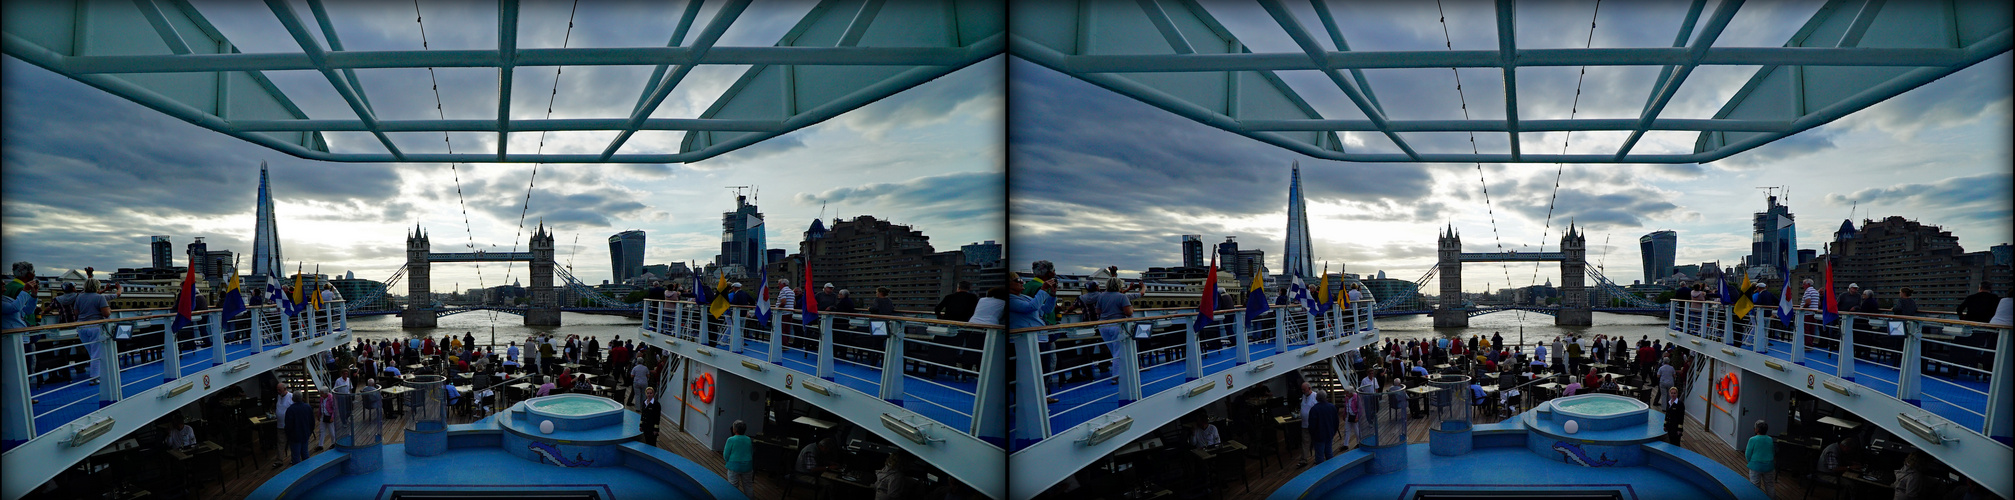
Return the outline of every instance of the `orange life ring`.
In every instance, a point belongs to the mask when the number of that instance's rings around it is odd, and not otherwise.
[[[1729,403],[1736,403],[1739,395],[1739,382],[1735,374],[1731,372],[1727,374],[1721,379],[1717,385],[1717,391],[1723,399]]]
[[[693,381],[691,389],[693,394],[697,396],[702,403],[710,404],[714,402],[716,385],[711,373],[700,375],[697,379]]]

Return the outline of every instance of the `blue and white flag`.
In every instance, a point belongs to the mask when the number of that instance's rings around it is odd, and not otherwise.
[[[1792,289],[1791,277],[1789,273],[1789,267],[1785,267],[1781,275],[1782,287],[1782,291],[1777,310],[1777,320],[1787,328],[1790,328],[1793,315],[1792,304]]]
[[[1321,314],[1320,306],[1310,294],[1300,275],[1295,275],[1290,284],[1290,292],[1294,298],[1300,302],[1307,310],[1311,314]]]
[[[761,325],[766,327],[770,325],[771,311],[769,303],[767,272],[767,268],[765,268],[761,276],[761,281],[758,282],[759,296],[755,306],[755,317]]]

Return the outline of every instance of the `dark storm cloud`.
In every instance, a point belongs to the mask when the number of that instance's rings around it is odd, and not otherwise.
[[[1128,211],[1146,207],[1200,214],[1246,215],[1279,210],[1284,204],[1287,163],[1302,159],[1306,197],[1314,201],[1420,198],[1429,192],[1431,177],[1421,169],[1379,164],[1349,164],[1301,158],[1290,152],[1175,117],[1163,111],[1032,64],[1015,60],[1010,90],[1015,108],[1009,117],[1012,196],[1019,198],[1068,201],[1084,206]]]
[[[1001,194],[1002,175],[996,172],[965,172],[916,178],[896,183],[874,183],[857,186],[837,188],[817,193],[796,193],[791,201],[806,206],[825,204],[848,207],[873,207],[877,209],[899,209],[898,223],[913,223],[928,234],[933,226],[978,224],[999,227],[1005,201]]]
[[[1311,202],[1353,202],[1385,207],[1409,206],[1398,219],[1438,219],[1436,205],[1414,206],[1414,201],[1431,194],[1431,170],[1403,165],[1341,163],[1309,159],[1281,149],[1201,125],[1024,61],[1011,59],[1010,101],[1015,106],[1009,117],[1010,215],[1015,265],[1040,259],[1054,261],[1063,269],[1087,270],[1112,264],[1133,270],[1177,264],[1177,238],[1182,234],[1202,234],[1213,243],[1234,235],[1242,248],[1278,249],[1281,243],[1271,234],[1255,234],[1198,218],[1251,216],[1285,209],[1289,162],[1301,161],[1305,196]]]
[[[271,162],[274,191],[284,198],[375,205],[397,194],[398,174],[391,166],[374,164],[330,164],[296,159],[228,136],[213,133],[13,59],[4,60],[5,144],[0,146],[10,176],[3,192],[10,202],[25,202],[92,213],[132,210],[158,216],[213,216],[250,211],[256,197],[256,165],[263,160]]]
[[[1913,213],[1938,214],[1953,220],[1942,222],[1959,222],[1997,224],[2005,224],[2013,211],[2008,189],[2015,180],[2015,174],[2000,172],[1960,177],[1951,177],[1928,183],[1914,183],[1864,189],[1847,194],[1829,193],[1824,196],[1825,201],[1833,205],[1846,205],[1857,202],[1863,206],[1911,207]]]
[[[541,192],[535,195],[536,199],[528,208],[522,204],[522,198],[512,200],[507,203],[485,205],[483,210],[489,215],[507,223],[519,220],[521,212],[527,228],[542,221],[549,226],[613,227],[618,219],[628,219],[648,211],[649,207],[620,192],[596,193],[595,192],[560,195]]]

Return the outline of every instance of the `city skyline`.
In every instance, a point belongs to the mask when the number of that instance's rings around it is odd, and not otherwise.
[[[436,251],[525,251],[525,240],[540,221],[554,229],[559,263],[590,284],[611,278],[605,238],[622,229],[643,229],[651,235],[643,263],[710,262],[720,249],[720,213],[734,209],[733,185],[760,185],[773,248],[794,242],[809,219],[870,214],[911,224],[948,241],[1004,240],[1000,183],[1005,175],[1001,141],[1004,56],[998,56],[812,126],[709,160],[687,164],[562,165],[329,163],[296,158],[186,123],[10,57],[0,60],[5,120],[4,245],[5,260],[34,262],[40,269],[146,267],[149,236],[204,237],[213,248],[252,249],[259,163],[269,162],[286,259],[382,281],[404,263],[402,230],[421,224],[435,238]],[[634,105],[636,86],[635,66],[565,67],[553,118],[622,117]],[[571,32],[571,46],[646,46],[666,43],[661,19],[678,17],[678,5],[583,4],[576,22],[606,28]],[[329,8],[348,50],[420,50],[421,44],[411,11],[334,4]],[[495,4],[425,4],[429,40],[436,51],[495,44]],[[425,70],[368,70],[372,102],[391,119],[432,118],[434,104]],[[204,6],[208,19],[247,52],[293,44],[262,4]],[[451,119],[494,113],[497,91],[493,72],[443,68],[439,73],[444,112]],[[695,116],[740,76],[740,67],[698,67],[668,98],[656,116]],[[721,38],[726,46],[770,46],[811,4],[752,10]],[[271,72],[271,78],[312,118],[354,116],[315,72]],[[523,5],[520,47],[559,47],[566,36],[567,4]],[[514,117],[541,118],[555,78],[551,68],[521,68]],[[525,275],[524,265],[485,264],[480,279],[475,265],[436,266],[434,282],[494,285]],[[599,152],[606,133],[552,132],[545,153]],[[645,131],[627,149],[677,149],[681,132]],[[442,134],[392,134],[409,151],[441,150]],[[326,133],[335,150],[377,147],[368,133]],[[494,135],[450,133],[457,152],[493,147]],[[512,151],[535,151],[541,133],[512,134]],[[535,167],[538,176],[520,229],[520,217]],[[720,6],[709,3],[700,14],[705,19]]]
[[[1840,222],[1898,215],[1949,228],[1969,251],[2010,242],[2015,178],[2010,171],[2010,55],[2004,54],[1830,123],[1715,163],[1666,165],[1416,164],[1348,163],[1314,159],[1198,123],[1019,58],[1010,60],[1010,155],[1016,158],[1010,188],[1011,270],[1026,271],[1032,260],[1050,260],[1070,274],[1117,264],[1125,274],[1182,263],[1176,237],[1200,233],[1207,242],[1236,235],[1242,248],[1268,249],[1267,268],[1281,270],[1290,163],[1300,161],[1316,267],[1326,262],[1360,275],[1384,270],[1397,279],[1415,280],[1434,265],[1434,228],[1452,223],[1463,233],[1466,252],[1557,250],[1561,230],[1572,221],[1586,232],[1589,263],[1623,285],[1643,275],[1637,237],[1658,229],[1678,232],[1677,262],[1737,264],[1751,252],[1753,213],[1765,211],[1766,186],[1790,187],[1776,192],[1799,220],[1797,240],[1821,254]],[[1344,31],[1378,35],[1351,39],[1364,50],[1443,49],[1433,4],[1333,5]],[[1449,70],[1365,70],[1387,109],[1431,109],[1435,114],[1407,119],[1461,119],[1455,82]],[[1590,67],[1574,118],[1636,118],[1658,67]],[[1671,43],[1672,3],[1603,9],[1593,44],[1598,47],[1658,46]],[[1779,46],[1819,5],[1818,1],[1752,5],[1737,16],[1717,46]],[[1703,67],[1687,81],[1661,117],[1708,118],[1741,86],[1754,67]],[[1577,67],[1520,69],[1521,118],[1569,118]],[[1260,7],[1204,6],[1255,52],[1298,52]],[[1547,5],[1519,9],[1520,23],[1547,18],[1561,28],[1519,30],[1519,47],[1581,47],[1587,28],[1559,19],[1588,5]],[[1472,5],[1447,11],[1455,51],[1495,48],[1490,7]],[[1326,116],[1353,116],[1355,106],[1317,72],[1283,72],[1280,77]],[[1470,113],[1501,117],[1504,102],[1497,68],[1461,70]],[[1639,152],[1691,151],[1696,133],[1647,133]],[[1576,132],[1568,152],[1613,151],[1627,132]],[[1422,151],[1469,151],[1467,133],[1409,134]],[[1525,286],[1558,275],[1558,265],[1511,265],[1511,286]],[[1376,132],[1343,132],[1347,149],[1379,151],[1392,145]],[[1563,132],[1524,133],[1526,151],[1561,152]],[[1478,146],[1504,148],[1504,133],[1477,134]],[[1465,286],[1481,286],[1486,275],[1479,267]],[[1493,287],[1505,287],[1506,277],[1492,266]],[[1488,206],[1478,176],[1488,182]]]

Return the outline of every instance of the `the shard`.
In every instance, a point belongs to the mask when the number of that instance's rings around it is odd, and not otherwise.
[[[1313,266],[1311,241],[1308,229],[1306,209],[1299,173],[1298,161],[1293,163],[1288,204],[1288,223],[1282,275],[1287,277],[1300,276],[1307,280],[1315,279],[1317,271]]]
[[[277,277],[284,273],[281,243],[277,233],[276,218],[267,165],[262,160],[257,198],[257,217],[251,274],[248,278],[245,287],[251,290],[263,290],[268,276]]]

